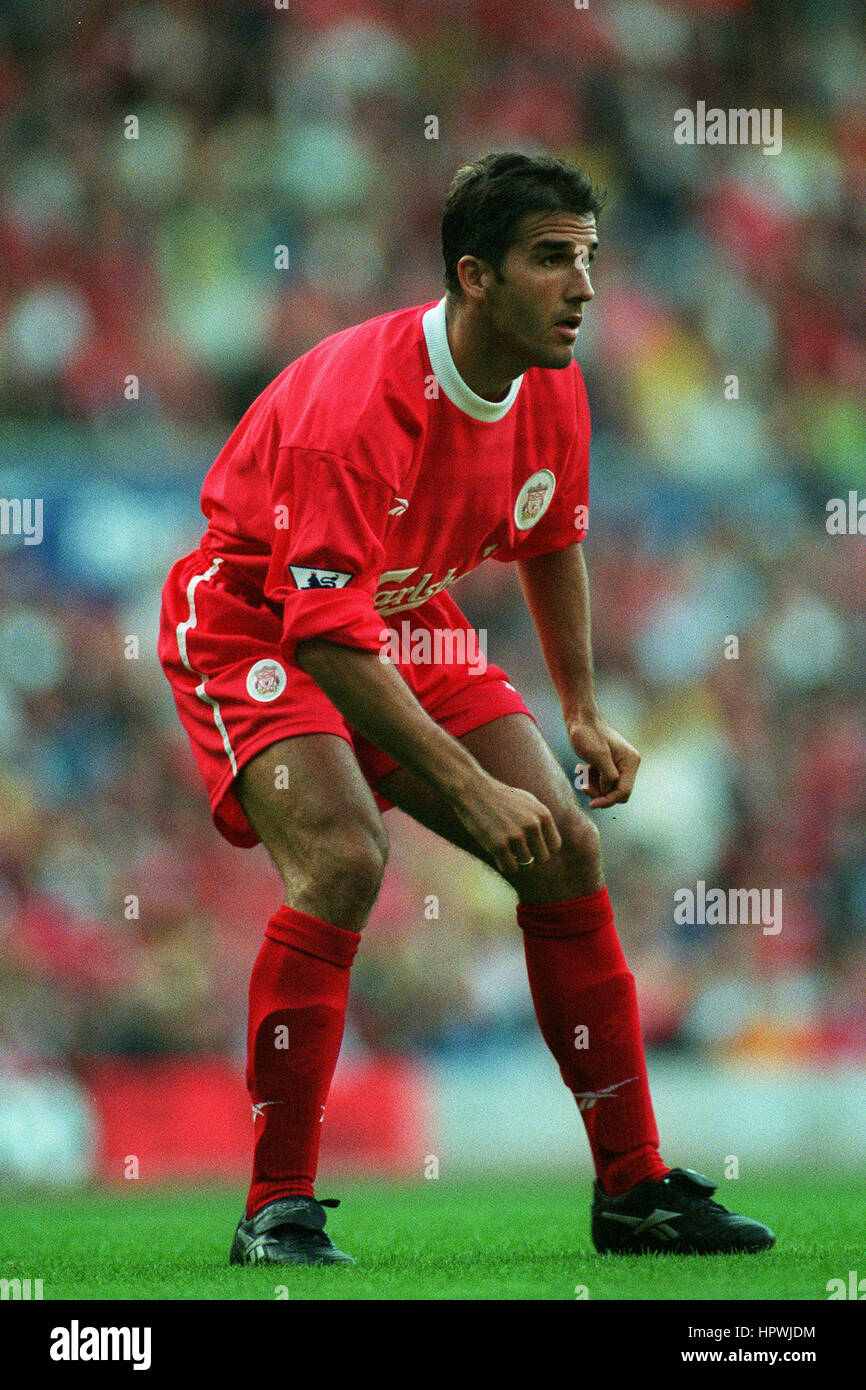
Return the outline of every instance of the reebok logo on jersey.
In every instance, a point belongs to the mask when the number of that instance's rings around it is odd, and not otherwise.
[[[298,589],[319,589],[323,588],[332,589],[345,587],[354,576],[353,574],[323,569],[290,565],[289,567]]]
[[[409,504],[407,499],[395,496],[394,501],[394,506],[390,509],[388,514],[392,516],[399,516],[404,514],[408,509]]]

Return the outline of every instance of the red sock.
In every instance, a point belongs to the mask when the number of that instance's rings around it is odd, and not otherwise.
[[[283,905],[270,921],[250,979],[247,1083],[254,1109],[255,1137],[253,1176],[245,1213],[249,1218],[272,1200],[294,1194],[314,1196],[322,1118],[342,1040],[351,966],[361,935],[319,920]]]
[[[599,1181],[608,1195],[617,1197],[641,1181],[662,1179],[669,1170],[658,1154],[658,1135],[649,1092],[634,982],[618,938],[606,887],[584,897],[554,903],[518,905],[517,920],[523,931],[530,988],[541,1031],[579,1105]]]

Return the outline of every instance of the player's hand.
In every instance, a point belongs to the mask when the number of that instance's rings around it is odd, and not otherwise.
[[[573,718],[567,721],[569,739],[579,758],[589,766],[589,778],[590,809],[601,809],[629,801],[641,759],[640,754],[611,726],[598,716]]]
[[[550,810],[528,791],[509,786],[490,776],[486,777],[453,807],[466,828],[502,874],[511,878],[532,864],[543,864],[561,848],[561,838]]]

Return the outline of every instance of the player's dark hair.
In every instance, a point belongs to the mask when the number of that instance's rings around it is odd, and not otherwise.
[[[463,255],[473,255],[488,262],[499,276],[503,260],[516,239],[517,226],[527,213],[566,212],[580,216],[600,213],[604,197],[584,171],[550,156],[529,156],[518,153],[500,153],[488,155],[459,169],[452,180],[447,196],[442,223],[442,246],[445,265],[445,284],[449,292],[458,296],[462,293],[457,272],[457,264]]]

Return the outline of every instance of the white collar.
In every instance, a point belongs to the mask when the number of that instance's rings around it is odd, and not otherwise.
[[[462,411],[478,421],[493,422],[501,420],[507,413],[515,401],[523,379],[522,375],[514,379],[507,395],[502,401],[492,402],[476,394],[461,377],[454,362],[447,336],[445,305],[446,301],[444,297],[436,306],[427,310],[423,316],[422,323],[433,372],[439,384],[450,401]]]

